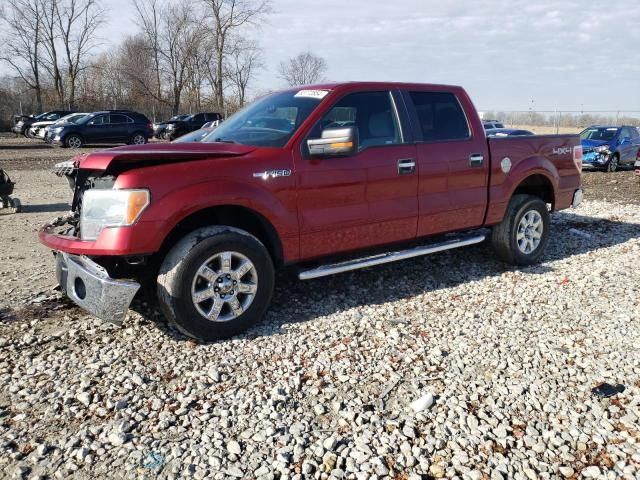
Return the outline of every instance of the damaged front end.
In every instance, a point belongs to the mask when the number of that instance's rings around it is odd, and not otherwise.
[[[583,168],[601,168],[605,166],[608,162],[610,158],[611,153],[607,145],[594,147],[592,146],[583,146],[583,158],[582,162]]]
[[[112,278],[103,264],[101,255],[91,255],[95,243],[82,240],[81,224],[82,200],[86,191],[93,189],[111,189],[116,177],[105,175],[103,171],[81,170],[77,159],[57,164],[53,170],[57,176],[66,177],[73,192],[71,211],[65,215],[58,217],[43,227],[40,232],[40,241],[53,250],[56,261],[56,274],[58,282],[63,292],[80,307],[99,318],[120,325],[125,319],[129,306],[140,287],[140,283],[130,280]]]

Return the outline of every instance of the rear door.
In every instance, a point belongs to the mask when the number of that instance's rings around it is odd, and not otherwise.
[[[116,143],[121,142],[125,142],[129,140],[130,134],[129,130],[133,122],[127,115],[121,114],[112,114],[109,115],[109,141]]]
[[[419,210],[418,237],[440,233],[478,227],[483,224],[487,203],[488,176],[490,163],[488,148],[484,130],[479,122],[477,128],[473,129],[464,110],[474,109],[464,91],[430,90],[406,90],[404,94],[405,101],[412,117],[417,144],[417,165],[419,178],[418,193]]]
[[[415,165],[415,146],[405,140],[394,98],[389,90],[352,92],[337,100],[306,137],[301,148],[301,158],[296,158],[301,255],[304,259],[416,238],[417,222],[417,189],[418,181]],[[358,127],[360,147],[355,155],[330,158],[309,158],[306,152],[306,139],[320,138],[323,129],[350,126]]]

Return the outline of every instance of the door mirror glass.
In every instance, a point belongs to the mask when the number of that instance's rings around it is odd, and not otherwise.
[[[321,138],[307,140],[309,154],[313,157],[348,156],[355,154],[358,150],[358,135],[357,128],[353,126],[339,128],[329,128],[322,131]]]

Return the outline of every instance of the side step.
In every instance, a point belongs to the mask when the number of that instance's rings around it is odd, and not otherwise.
[[[389,252],[376,255],[333,264],[324,265],[317,268],[305,271],[299,273],[299,280],[308,280],[340,273],[373,266],[407,259],[461,247],[480,243],[484,241],[487,236],[479,234],[477,235],[458,237],[452,240],[414,248],[393,252]]]

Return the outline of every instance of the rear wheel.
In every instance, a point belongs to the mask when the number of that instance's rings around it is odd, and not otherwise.
[[[66,139],[64,143],[67,148],[78,148],[82,147],[83,143],[82,139],[79,135],[73,134],[69,134]]]
[[[611,173],[616,172],[619,164],[619,159],[617,154],[611,154],[609,158],[609,161],[607,165],[606,170]]]
[[[502,222],[494,227],[491,236],[491,241],[496,252],[503,261],[516,265],[530,265],[538,262],[544,253],[549,238],[550,228],[550,215],[545,202],[539,198],[531,195],[523,195],[519,194],[512,197]]]
[[[214,226],[200,229],[186,236],[173,247],[162,264],[158,278],[158,299],[165,317],[182,332],[191,337],[205,341],[227,338],[246,330],[263,316],[270,302],[274,286],[274,267],[266,247],[256,238],[247,232],[227,226]]]

